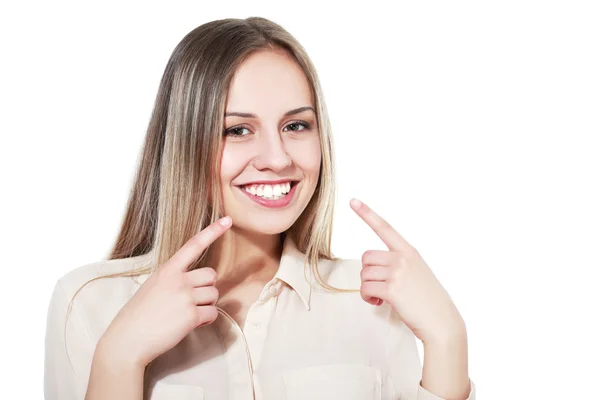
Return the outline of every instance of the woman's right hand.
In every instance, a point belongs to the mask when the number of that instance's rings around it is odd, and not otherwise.
[[[109,326],[99,342],[97,351],[101,351],[104,357],[118,363],[133,363],[137,367],[144,368],[155,358],[172,348],[196,327],[210,324],[218,317],[216,304],[219,294],[215,287],[216,273],[214,269],[206,267],[187,271],[188,266],[195,261],[208,246],[231,227],[231,217],[224,217],[210,225],[195,235],[168,260],[149,277],[119,312]]]

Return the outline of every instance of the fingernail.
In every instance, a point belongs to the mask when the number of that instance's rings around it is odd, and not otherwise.
[[[231,218],[232,217],[226,216],[219,221],[222,226],[229,226],[231,222]]]
[[[353,198],[350,202],[353,207],[359,207],[361,204],[361,202],[355,198]]]

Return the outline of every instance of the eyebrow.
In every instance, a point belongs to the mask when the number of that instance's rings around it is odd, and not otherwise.
[[[251,118],[258,119],[257,115],[252,113],[236,112],[230,112],[225,114],[225,117],[234,116],[236,116],[244,118]],[[309,106],[306,106],[298,108],[289,111],[284,114],[285,117],[297,114],[307,110],[311,110],[316,114],[315,110],[311,107]]]

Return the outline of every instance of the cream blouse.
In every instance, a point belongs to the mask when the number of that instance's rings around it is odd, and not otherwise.
[[[238,400],[316,400],[323,399],[368,400],[391,399],[420,400],[441,400],[420,386],[422,369],[414,335],[386,302],[378,308],[363,301],[359,293],[330,293],[319,287],[310,273],[306,274],[313,283],[309,285],[303,266],[304,256],[290,239],[286,238],[279,268],[275,276],[264,288],[259,298],[249,309],[244,326],[240,326],[222,310],[213,324],[195,329],[177,345],[153,361],[147,375],[148,383],[147,399],[156,400],[174,399],[179,400],[225,399]],[[69,300],[82,284],[96,276],[133,269],[149,255],[123,259],[105,260],[80,267],[66,274],[56,283],[48,311],[45,351],[44,393],[47,400],[84,400],[95,346],[112,320],[149,275],[100,279],[90,283],[75,298],[65,333],[64,324]],[[340,288],[360,288],[361,260],[342,259],[337,261],[321,260],[319,266],[322,275],[330,285]],[[472,381],[469,400],[475,400],[475,386]]]

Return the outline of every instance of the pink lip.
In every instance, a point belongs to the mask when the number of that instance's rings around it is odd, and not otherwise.
[[[248,192],[242,187],[237,187],[253,201],[265,207],[272,208],[281,208],[287,206],[291,202],[294,197],[295,192],[298,185],[298,183],[291,187],[290,192],[282,198],[275,200],[268,200],[263,198],[259,196],[256,196]]]
[[[248,182],[242,185],[245,186],[263,184],[275,185],[276,184],[291,182],[297,182],[297,180],[289,179],[281,179],[277,180],[271,180],[273,181],[264,180],[258,181]]]

